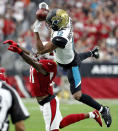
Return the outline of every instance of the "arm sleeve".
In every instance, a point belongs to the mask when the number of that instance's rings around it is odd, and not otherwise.
[[[57,64],[53,61],[49,60],[49,62],[48,60],[46,64],[43,64],[43,68],[51,75],[51,79],[50,82],[53,81],[53,80],[55,77],[57,73]]]
[[[67,39],[64,38],[59,36],[57,36],[52,39],[52,43],[61,48],[65,48],[65,46],[67,43],[68,42]]]
[[[69,41],[68,36],[70,31],[67,27],[67,29],[58,31],[54,31],[52,37],[52,43],[56,45],[61,48],[65,48],[65,46],[68,42]]]

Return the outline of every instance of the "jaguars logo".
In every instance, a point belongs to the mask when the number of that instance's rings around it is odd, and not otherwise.
[[[64,28],[66,28],[66,27],[69,22],[69,17],[66,11],[65,11],[61,9],[54,9],[50,11],[47,16],[46,21],[49,25],[54,31],[58,31]]]

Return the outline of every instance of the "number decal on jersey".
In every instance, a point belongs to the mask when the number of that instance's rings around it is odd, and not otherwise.
[[[57,36],[62,36],[63,35],[63,31],[58,31]]]
[[[54,75],[54,72],[50,72],[50,79],[51,81]]]
[[[31,66],[30,71],[30,82],[33,83],[34,83],[34,79],[33,70],[34,70]]]
[[[2,107],[1,105],[2,97],[3,96],[0,96],[0,112]]]

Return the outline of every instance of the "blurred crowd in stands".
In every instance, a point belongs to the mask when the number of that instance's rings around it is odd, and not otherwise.
[[[62,8],[67,11],[70,15],[72,19],[73,23],[74,37],[75,48],[77,52],[82,52],[87,51],[91,49],[97,44],[100,48],[100,57],[99,62],[105,61],[118,62],[118,1],[116,0],[0,0],[0,43],[5,40],[8,39],[12,39],[18,42],[24,47],[30,50],[32,50],[32,46],[35,47],[35,42],[34,35],[31,28],[35,20],[36,20],[35,15],[39,3],[44,1],[45,2],[49,5],[50,9],[55,8]],[[17,59],[20,57],[8,51],[7,52],[6,46],[1,46],[0,44],[0,54],[2,58],[1,62],[4,67],[8,69],[14,69],[20,72],[23,68],[27,70],[29,67],[23,63],[21,59]],[[48,40],[50,36],[47,28],[46,27],[44,22],[44,26],[41,27],[41,31],[40,36],[43,41]],[[90,59],[88,60],[92,61],[90,60],[94,61],[96,60]]]

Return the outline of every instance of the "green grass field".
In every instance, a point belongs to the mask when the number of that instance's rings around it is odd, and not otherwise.
[[[118,100],[99,100],[101,104],[108,105],[110,107],[113,121],[112,126],[110,128],[106,128],[106,126],[103,122],[103,127],[99,127],[95,120],[91,119],[87,119],[69,126],[62,129],[60,130],[65,131],[118,131]],[[28,100],[24,100],[24,102],[29,111],[31,116],[30,117],[29,119],[25,121],[26,129],[26,131],[45,131],[45,128],[43,118],[38,105],[34,99],[30,99]],[[60,107],[61,112],[63,117],[69,114],[86,113],[93,110],[93,109],[83,104],[70,104],[67,102],[61,102]],[[10,131],[13,131],[14,129],[13,125],[11,123],[10,127]]]

